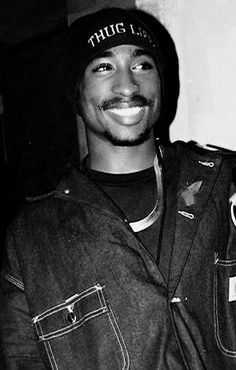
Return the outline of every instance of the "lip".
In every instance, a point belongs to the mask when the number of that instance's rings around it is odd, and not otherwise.
[[[145,106],[123,106],[125,105],[117,107],[112,107],[106,110],[105,113],[119,123],[125,125],[134,125],[139,123],[143,116],[145,111]]]

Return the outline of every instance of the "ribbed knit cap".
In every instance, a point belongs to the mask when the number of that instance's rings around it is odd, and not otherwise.
[[[136,45],[148,49],[155,61],[159,73],[162,86],[162,94],[163,92],[163,77],[161,52],[157,40],[155,36],[145,23],[141,20],[129,10],[120,8],[106,8],[96,12],[77,19],[69,28],[67,47],[68,64],[67,65],[67,81],[68,95],[73,104],[75,104],[75,98],[77,89],[84,72],[88,64],[101,53],[106,50],[113,47],[124,44]]]

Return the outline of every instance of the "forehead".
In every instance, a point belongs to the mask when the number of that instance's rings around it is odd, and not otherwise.
[[[127,56],[131,58],[139,57],[142,56],[146,56],[152,58],[153,58],[152,53],[147,49],[136,45],[128,44],[121,44],[123,45],[118,45],[107,49],[101,52],[92,59],[91,63],[92,63],[97,60],[103,58],[115,58],[120,56],[122,57]]]

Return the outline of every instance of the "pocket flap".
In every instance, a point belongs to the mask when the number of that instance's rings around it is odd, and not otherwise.
[[[55,306],[34,317],[33,322],[36,328],[39,340],[47,340],[67,333],[67,332],[75,329],[90,319],[108,311],[108,309],[103,292],[102,293],[103,287],[99,284],[97,284],[80,293],[72,296],[67,299],[62,303]]]

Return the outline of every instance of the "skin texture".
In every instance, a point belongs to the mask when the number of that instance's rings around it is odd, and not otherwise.
[[[90,156],[90,168],[106,172],[117,173],[135,172],[151,166],[156,152],[155,147],[153,129],[154,125],[158,119],[160,111],[160,81],[157,69],[153,59],[148,52],[141,48],[133,45],[119,45],[106,51],[88,65],[79,86],[79,112],[85,124]]]

